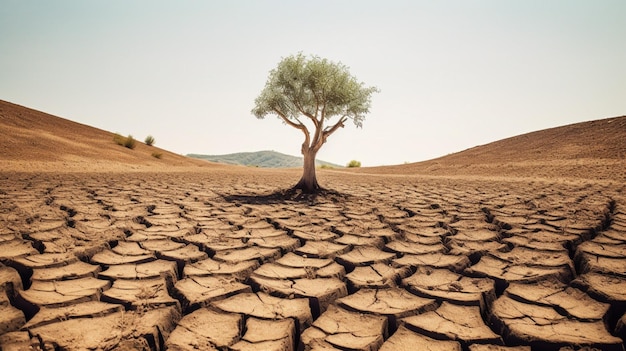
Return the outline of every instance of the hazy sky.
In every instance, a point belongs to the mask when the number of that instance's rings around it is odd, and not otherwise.
[[[221,154],[246,151],[273,150],[298,156],[303,135],[274,117],[258,120],[250,113],[269,73],[283,57],[300,52],[343,62],[360,81],[380,88],[361,130],[350,124],[332,135],[317,158],[344,165],[353,158],[369,166],[426,160],[519,134],[572,123],[626,114],[626,1],[622,0],[362,1],[206,1],[58,0],[52,1],[0,0],[0,98],[102,129],[144,139],[149,133],[155,137],[157,146],[179,153]]]

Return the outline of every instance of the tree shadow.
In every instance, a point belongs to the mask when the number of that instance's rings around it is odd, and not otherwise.
[[[328,189],[321,189],[312,193],[305,192],[299,189],[289,188],[291,189],[283,189],[267,194],[249,194],[251,195],[237,194],[230,195],[224,194],[218,194],[227,202],[239,204],[282,204],[291,202],[304,203],[311,205],[330,202],[335,203],[342,202],[349,199],[349,195],[340,193],[336,191]]]

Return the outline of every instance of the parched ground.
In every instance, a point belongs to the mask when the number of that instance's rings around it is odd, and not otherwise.
[[[111,133],[0,100],[0,350],[398,350],[624,350],[626,325],[626,116],[581,123],[522,135],[422,163],[351,170],[319,170],[321,184],[335,191],[314,197],[279,192],[295,183],[302,170],[267,170],[219,165],[190,159],[139,142],[133,151],[115,144]]]
[[[305,350],[624,350],[626,335],[626,189],[625,183],[578,179],[447,177],[400,175],[371,175],[324,171],[319,174],[321,183],[337,192],[322,196],[285,199],[269,195],[296,182],[298,170],[270,171],[241,168],[226,168],[188,172],[124,172],[68,173],[0,172],[0,346],[1,350]]]

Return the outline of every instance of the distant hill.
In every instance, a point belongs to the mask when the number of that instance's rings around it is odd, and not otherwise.
[[[267,168],[294,168],[303,166],[303,158],[280,153],[275,151],[260,151],[256,152],[249,152],[235,153],[223,155],[213,155],[191,154],[186,155],[186,156],[205,160],[213,162],[237,165],[253,166]],[[316,166],[327,166],[337,168],[341,168],[342,166],[320,160],[316,160]]]

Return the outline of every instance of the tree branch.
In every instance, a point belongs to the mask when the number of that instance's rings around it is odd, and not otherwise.
[[[316,116],[314,116],[304,110],[300,104],[298,100],[292,101],[296,107],[301,114],[311,120],[315,128],[315,133],[314,140],[313,144],[316,144],[320,137],[320,132],[323,124],[317,120]],[[310,134],[308,130],[304,124],[296,117],[294,118],[299,122],[301,127],[297,127],[295,123],[296,127],[302,130],[305,135],[305,143],[308,150],[312,145],[310,141]],[[305,146],[303,143],[303,150],[302,148],[303,155]],[[286,117],[280,116],[284,119]]]
[[[335,132],[338,128],[343,127],[344,127],[344,123],[349,119],[345,116],[344,116],[334,125],[332,127],[328,127],[324,130],[324,134],[327,136],[328,136]]]
[[[300,103],[301,102],[297,99],[292,99],[292,102],[299,112],[303,115],[311,120],[312,120],[316,127],[317,129],[317,125],[315,116],[311,115],[310,113],[306,112]]]
[[[303,128],[306,129],[306,126],[304,125],[298,120],[299,123],[295,123],[288,118],[281,112],[278,110],[274,108],[273,111],[274,112],[287,124],[295,128],[300,129],[302,130]]]
[[[344,127],[344,123],[349,119],[345,116],[343,116],[336,124],[331,127],[327,127],[322,133],[322,139],[324,143],[328,137],[341,127],[342,128]]]
[[[312,121],[316,129],[318,129],[320,128],[320,124],[316,117],[308,113],[306,113],[303,111],[301,111],[301,113]]]
[[[305,140],[302,146],[301,152],[304,154],[305,151],[309,148],[310,144],[310,134],[306,126],[296,118],[296,119],[300,123],[295,123],[287,118],[283,113],[276,109],[272,109],[284,122],[293,127],[302,131],[305,137]]]

